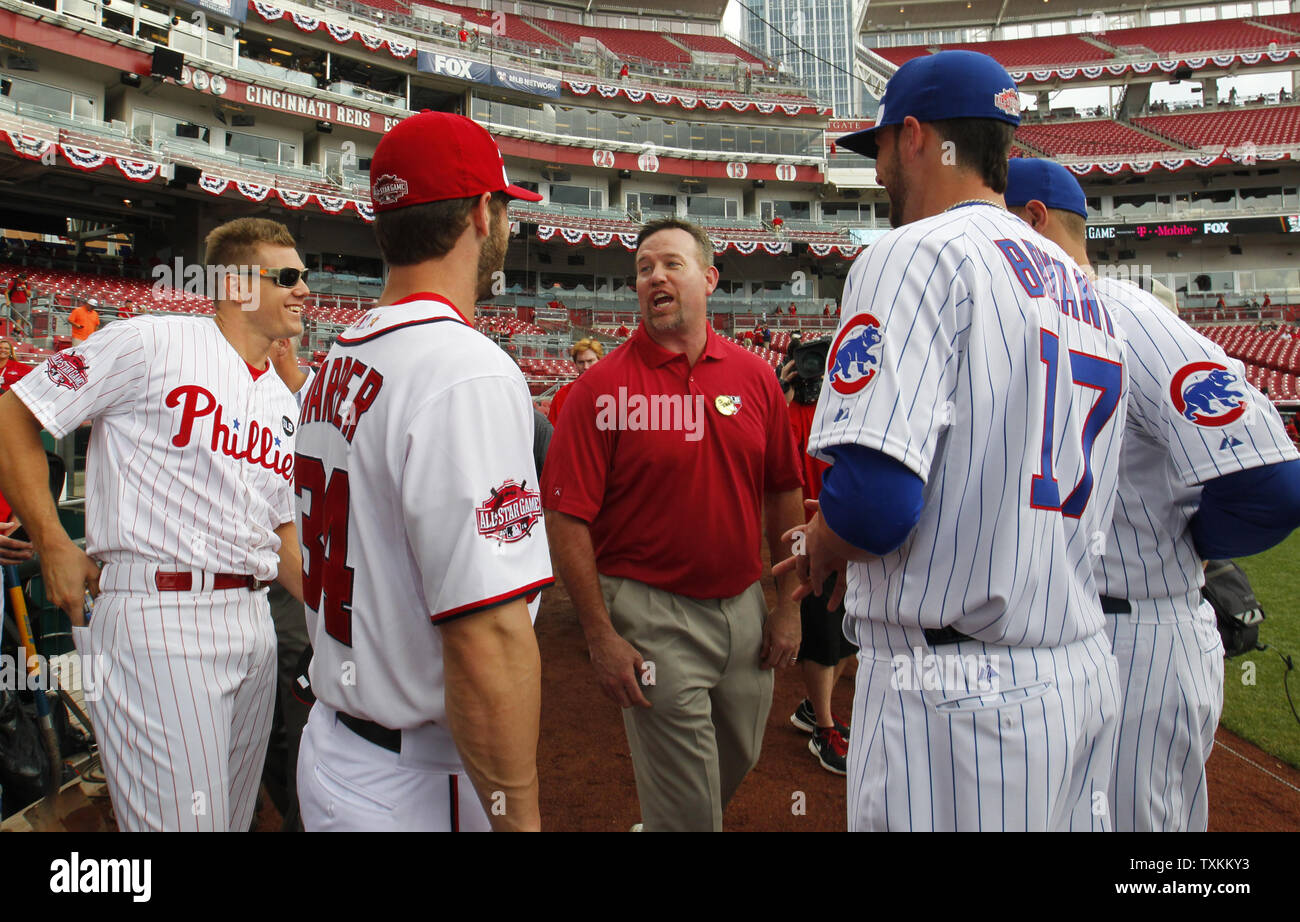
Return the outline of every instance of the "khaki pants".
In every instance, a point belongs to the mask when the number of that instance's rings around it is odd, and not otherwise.
[[[763,627],[767,614],[761,584],[755,583],[739,596],[717,600],[697,600],[668,593],[632,580],[601,575],[601,586],[614,629],[653,665],[654,684],[641,687],[652,708],[624,708],[623,716],[633,762],[642,820],[646,831],[721,831],[723,810],[743,779],[758,759],[773,692],[773,671],[759,669]]]

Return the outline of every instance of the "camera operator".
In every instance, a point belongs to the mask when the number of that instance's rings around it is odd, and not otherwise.
[[[790,719],[797,728],[813,734],[808,747],[825,770],[844,776],[850,728],[833,716],[831,708],[832,690],[858,649],[843,635],[842,624],[844,609],[842,602],[835,610],[828,610],[826,604],[834,588],[835,577],[832,573],[821,595],[809,595],[801,601],[802,643],[798,654],[807,695]],[[829,465],[807,454],[808,439],[825,373],[830,339],[805,343],[797,332],[792,336],[786,359],[778,373],[787,400],[790,419],[804,473],[804,500],[816,500],[820,492],[823,473]]]

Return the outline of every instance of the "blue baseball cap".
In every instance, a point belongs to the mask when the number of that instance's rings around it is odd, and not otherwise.
[[[1072,212],[1086,219],[1088,215],[1085,195],[1076,177],[1064,165],[1045,159],[1023,158],[1011,158],[1009,162],[1007,187],[1004,197],[1008,207],[1021,207],[1033,200],[1041,201],[1047,208]]]
[[[924,123],[957,118],[982,118],[999,120],[1019,126],[1020,98],[1015,83],[1004,68],[991,57],[977,52],[953,50],[912,59],[900,66],[888,82],[880,104],[875,127],[844,136],[836,141],[837,145],[872,158],[879,154],[875,132],[882,127],[901,124],[908,115]]]

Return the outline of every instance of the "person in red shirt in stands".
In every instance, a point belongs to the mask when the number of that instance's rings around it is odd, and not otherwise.
[[[578,378],[604,356],[604,346],[598,341],[585,338],[573,344],[570,351],[572,360],[578,369]],[[558,425],[561,409],[577,379],[576,378],[559,389],[553,398],[546,416],[553,426]]]
[[[1267,310],[1272,304],[1270,295],[1266,292],[1263,299],[1262,306],[1262,310]]]
[[[631,331],[625,324],[621,324],[616,332],[616,336],[625,339],[631,335]]]
[[[118,309],[118,319],[130,319],[134,316],[135,308],[132,298],[126,298],[124,302]]]
[[[795,302],[792,301],[789,306],[788,311],[789,316],[795,316],[797,312]]]
[[[17,305],[25,305],[29,299],[30,295],[30,288],[27,282],[27,276],[25,273],[16,277],[9,287],[6,293],[10,304]]]
[[[14,345],[8,340],[0,340],[0,393],[7,391],[11,386],[31,371],[34,367],[15,360]]]
[[[830,306],[826,305],[823,309],[823,317],[830,317],[831,313]]]

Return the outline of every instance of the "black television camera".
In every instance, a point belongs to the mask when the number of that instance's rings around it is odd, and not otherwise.
[[[795,377],[791,383],[793,390],[793,399],[802,404],[811,405],[817,402],[825,374],[830,343],[829,337],[814,341],[793,345],[787,359],[795,363]]]

